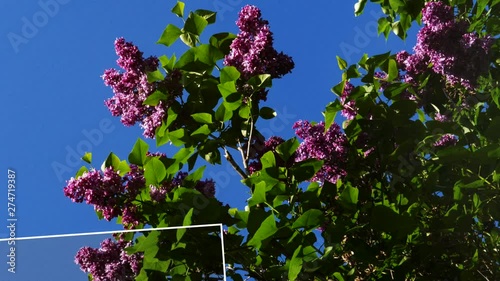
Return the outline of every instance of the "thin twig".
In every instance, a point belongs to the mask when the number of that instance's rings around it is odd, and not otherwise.
[[[229,152],[226,148],[227,147],[223,147],[223,148],[225,152],[225,157],[231,165],[242,178],[245,179],[248,177],[246,174],[235,161],[231,154]]]
[[[489,279],[479,270],[476,271],[486,280],[489,281]]]
[[[248,172],[248,166],[245,155],[243,149],[239,140],[238,141],[238,148],[237,148],[240,152],[243,162],[243,165],[246,172]]]
[[[250,133],[248,137],[247,151],[246,156],[243,160],[246,167],[248,164],[248,159],[250,154],[251,140],[252,142],[253,129],[254,125],[253,121],[253,117],[252,116],[250,117],[251,123]]]

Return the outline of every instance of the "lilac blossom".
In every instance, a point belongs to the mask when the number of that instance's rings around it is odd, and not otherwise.
[[[181,73],[175,70],[167,76],[163,81],[157,82],[148,82],[147,77],[147,72],[155,71],[158,67],[158,59],[155,57],[143,58],[143,54],[136,46],[122,38],[118,38],[115,42],[115,50],[118,57],[117,64],[125,71],[122,73],[115,69],[107,69],[102,77],[106,86],[111,86],[115,95],[104,102],[113,116],[120,116],[122,123],[126,126],[132,126],[139,122],[144,131],[143,135],[149,138],[154,138],[156,128],[158,128],[166,117],[166,113],[171,101],[160,101],[157,106],[145,105],[143,103],[151,94],[157,90],[169,93],[169,98],[174,99],[182,94],[182,87],[180,83]]]
[[[143,258],[142,254],[137,253],[130,255],[126,253],[125,248],[132,246],[131,242],[121,241],[114,242],[110,239],[105,239],[101,244],[100,248],[82,247],[77,253],[75,257],[75,263],[79,265],[83,272],[90,273],[95,281],[120,281],[135,280],[135,277],[138,275],[141,268],[141,263]]]
[[[134,165],[130,165],[130,171],[122,178],[119,174],[119,172],[108,166],[104,172],[93,170],[85,172],[78,179],[71,178],[63,189],[65,196],[70,198],[74,202],[80,203],[84,202],[88,204],[93,205],[95,210],[102,213],[103,217],[108,221],[125,213],[129,213],[133,210],[128,210],[128,206],[123,206],[123,202],[133,200],[144,186],[145,181],[142,172]]]
[[[452,134],[444,134],[432,145],[437,148],[442,148],[456,145],[458,142],[458,137]]]
[[[398,63],[407,73],[406,82],[416,85],[417,81],[416,77],[420,74],[430,71],[445,77],[447,82],[453,85],[461,85],[469,90],[473,90],[477,85],[478,78],[488,70],[490,49],[493,41],[489,35],[481,38],[475,33],[467,32],[468,24],[464,21],[456,21],[453,8],[440,1],[434,2],[427,2],[422,12],[422,22],[426,25],[417,33],[417,43],[414,48],[414,54],[410,55],[404,51],[397,54],[396,59]]]
[[[293,127],[297,136],[303,139],[303,140],[296,152],[295,161],[298,162],[313,158],[319,160],[325,161],[322,167],[311,180],[323,182],[328,181],[334,183],[347,175],[345,168],[346,162],[348,141],[345,135],[337,124],[333,123],[325,133],[325,124],[322,122],[313,125],[307,121],[300,120],[295,123]]]
[[[262,164],[260,159],[266,152],[272,151],[276,154],[276,150],[277,146],[283,143],[285,140],[280,137],[276,136],[272,136],[262,144],[263,143],[254,143],[255,153],[251,158],[248,167],[248,172],[251,174],[262,169]],[[285,163],[280,162],[281,158],[276,156],[277,160],[279,166],[281,166]]]
[[[441,122],[447,122],[451,121],[451,117],[448,115],[439,113],[438,111],[434,116],[434,120]]]
[[[355,104],[355,101],[349,99],[351,94],[354,89],[354,87],[350,82],[346,81],[344,87],[340,100],[343,107],[341,111],[341,115],[350,120],[354,119],[357,114],[357,108]]]
[[[224,58],[224,64],[228,66],[234,66],[239,70],[245,80],[259,74],[270,74],[272,78],[279,78],[288,73],[294,68],[294,63],[291,57],[282,52],[278,53],[273,46],[273,34],[270,30],[267,20],[262,19],[260,9],[255,6],[247,5],[240,11],[238,19],[236,23],[241,31],[233,41],[230,47],[230,53]]]

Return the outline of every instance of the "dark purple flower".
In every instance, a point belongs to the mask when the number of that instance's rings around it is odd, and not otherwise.
[[[337,124],[333,123],[325,133],[325,124],[322,122],[313,125],[307,121],[296,121],[293,127],[297,136],[303,139],[303,140],[296,152],[295,162],[298,162],[313,158],[319,160],[324,160],[323,166],[311,180],[323,182],[328,181],[334,183],[339,179],[347,175],[345,168],[346,162],[348,141],[345,135]]]
[[[196,184],[195,189],[202,193],[205,196],[209,198],[213,198],[215,195],[215,183],[212,179],[208,179],[206,180],[200,181]]]
[[[279,156],[277,156],[276,151],[277,146],[286,141],[280,137],[276,136],[272,136],[267,140],[263,142],[256,141],[253,145],[253,149],[254,147],[253,153],[250,158],[250,162],[248,166],[248,172],[251,174],[262,169],[262,164],[260,158],[266,153],[270,151],[274,151],[278,166],[282,166],[286,163],[281,163],[283,162]]]
[[[447,82],[453,85],[461,85],[467,89],[471,90],[476,87],[478,78],[483,74],[488,71],[490,47],[491,49],[492,38],[488,36],[481,38],[475,33],[466,32],[469,26],[465,21],[456,21],[452,7],[448,6],[442,2],[439,1],[435,2],[427,2],[422,12],[422,20],[425,25],[417,34],[417,43],[414,48],[414,54],[410,55],[404,51],[397,54],[396,59],[401,68],[406,71],[406,82],[416,85],[418,75],[429,71],[444,76]]]
[[[141,262],[143,258],[142,254],[135,253],[137,254],[128,255],[124,249],[131,246],[131,242],[121,241],[114,242],[110,239],[107,239],[101,242],[101,247],[97,249],[86,247],[81,248],[77,253],[75,257],[75,263],[79,265],[83,272],[90,273],[95,281],[108,281],[112,280],[129,281],[135,280],[141,268]]]
[[[240,11],[238,19],[236,23],[241,31],[233,41],[230,47],[230,53],[225,57],[224,62],[225,65],[236,67],[241,73],[243,78],[246,79],[259,74],[270,74],[272,78],[279,78],[288,73],[295,67],[292,58],[282,52],[278,53],[273,46],[273,35],[268,26],[268,21],[261,18],[261,10],[255,6],[247,5]]]
[[[355,101],[349,99],[351,94],[354,89],[354,87],[350,82],[346,81],[344,87],[344,89],[340,98],[343,108],[341,111],[341,115],[350,120],[354,119],[357,114],[357,108],[355,104]]]
[[[106,86],[110,86],[113,90],[114,96],[104,102],[112,115],[121,117],[121,122],[126,126],[132,126],[139,122],[144,131],[143,135],[149,138],[154,138],[156,129],[161,126],[162,121],[166,118],[166,113],[172,101],[182,94],[182,86],[180,82],[181,75],[179,71],[174,71],[168,75],[163,81],[157,82],[148,82],[147,73],[158,69],[158,59],[154,57],[143,59],[143,53],[139,51],[137,47],[130,42],[126,42],[123,38],[118,38],[115,42],[115,47],[116,53],[119,57],[116,63],[125,71],[121,74],[118,70],[112,69],[107,69],[102,77]],[[169,101],[160,101],[157,106],[144,105],[143,103],[151,94],[158,90],[168,94]]]
[[[432,145],[437,148],[442,148],[456,145],[458,142],[458,137],[452,134],[446,134],[442,136]]]
[[[157,187],[153,185],[150,185],[150,195],[152,200],[157,202],[161,202],[165,200],[166,199],[167,189],[163,187]]]
[[[447,114],[442,114],[438,112],[438,113],[435,114],[434,119],[435,120],[441,122],[447,122],[451,121],[451,120],[450,116],[446,115]]]

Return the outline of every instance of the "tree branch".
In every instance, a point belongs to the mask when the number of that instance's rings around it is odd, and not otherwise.
[[[240,176],[244,179],[248,178],[247,174],[242,170],[240,166],[236,163],[234,159],[227,149],[223,145],[222,149],[223,148],[225,152],[225,157],[227,160]]]

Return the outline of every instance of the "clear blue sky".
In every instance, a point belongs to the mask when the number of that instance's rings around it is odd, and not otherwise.
[[[65,181],[74,175],[83,162],[75,162],[81,151],[90,150],[98,167],[111,150],[124,160],[142,132],[139,127],[127,128],[111,115],[102,102],[113,94],[103,83],[100,77],[106,68],[116,67],[113,41],[122,36],[138,45],[145,55],[182,54],[185,49],[180,41],[170,48],[155,44],[167,23],[180,24],[180,20],[169,12],[175,1],[160,0],[142,1],[109,1],[43,0],[39,1],[1,1],[0,6],[0,18],[1,104],[2,136],[0,148],[0,188],[0,237],[7,237],[7,168],[16,170],[16,233],[17,237],[56,234],[113,230],[121,227],[112,222],[98,221],[91,206],[73,203],[62,194]],[[300,119],[321,121],[321,112],[326,104],[336,98],[329,89],[341,80],[335,56],[339,55],[350,62],[355,62],[366,52],[371,55],[404,48],[410,51],[415,39],[410,38],[405,45],[395,38],[386,43],[383,38],[376,36],[376,20],[381,14],[377,6],[369,6],[363,17],[355,18],[353,12],[354,1],[291,2],[282,0],[268,1],[217,0],[210,1],[187,1],[186,10],[202,8],[219,11],[217,23],[206,29],[206,35],[225,31],[238,32],[234,23],[241,6],[252,3],[262,9],[263,17],[268,20],[275,37],[275,48],[292,56],[296,65],[293,73],[274,83],[266,105],[275,108],[280,117],[271,122],[258,124],[265,136],[273,134],[288,138],[293,136],[292,123]],[[83,245],[97,246],[104,236],[90,238],[66,238],[19,243],[16,262],[18,271],[15,275],[7,272],[7,249],[4,242],[0,250],[0,281],[33,281],[86,280],[86,276],[72,262],[75,251]],[[216,196],[223,202],[242,208],[249,196],[245,187],[241,185],[237,176],[225,165],[206,171],[205,177],[212,177],[218,182]]]

